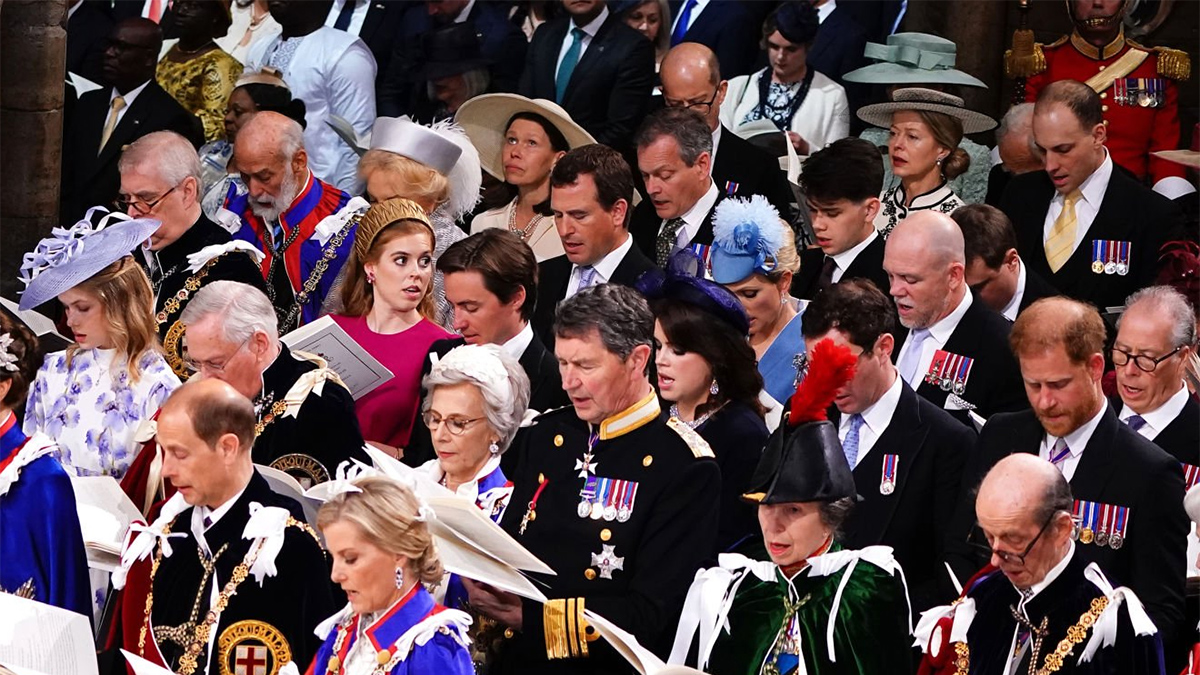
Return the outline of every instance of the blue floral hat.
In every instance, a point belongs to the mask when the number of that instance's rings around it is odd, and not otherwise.
[[[134,219],[123,213],[109,212],[102,207],[92,207],[82,219],[69,228],[54,228],[51,236],[41,240],[33,251],[24,255],[19,278],[25,286],[19,305],[20,309],[27,310],[42,304],[87,280],[111,264],[128,255],[151,236],[161,225],[160,221],[148,218]]]
[[[755,195],[748,199],[726,199],[718,203],[713,221],[714,239],[711,255],[712,279],[721,284],[730,284],[740,282],[754,273],[769,274],[776,268],[778,252],[785,242],[784,224],[777,211],[764,196]]]

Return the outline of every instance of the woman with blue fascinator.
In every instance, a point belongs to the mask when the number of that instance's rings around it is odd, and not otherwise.
[[[656,318],[655,325],[657,387],[660,397],[670,404],[670,414],[698,432],[709,444],[721,468],[722,482],[717,551],[728,551],[756,531],[753,508],[738,498],[748,489],[752,471],[761,454],[768,432],[759,398],[764,383],[755,365],[755,355],[748,342],[749,320],[737,297],[720,285],[679,269],[690,258],[696,270],[704,269],[689,250],[676,253],[665,272],[655,269],[644,274],[635,287],[648,299]]]
[[[765,391],[776,403],[783,403],[792,392],[799,378],[798,356],[806,353],[801,328],[801,317],[805,303],[789,296],[792,275],[800,268],[793,233],[765,197],[756,195],[748,199],[727,199],[718,204],[713,220],[714,240],[711,252],[712,279],[733,293],[741,303],[748,318],[749,344],[756,356]]]

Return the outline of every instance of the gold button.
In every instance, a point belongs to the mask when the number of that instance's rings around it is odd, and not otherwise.
[[[1109,106],[1105,104],[1106,105],[1102,105],[1102,112],[1107,112],[1109,108]]]
[[[331,655],[327,663],[327,668],[329,672],[337,672],[339,669],[341,664],[340,659],[337,655]]]
[[[386,650],[382,650],[377,653],[377,660],[378,664],[383,665],[387,664],[391,659],[392,655],[390,651]]]
[[[514,631],[510,628],[506,628],[503,634],[506,639],[511,639],[514,635]]]
[[[643,459],[642,463],[644,467],[649,467],[653,463],[653,459],[652,455],[646,455]]]
[[[1107,92],[1104,92],[1100,94],[1100,98],[1103,99],[1107,99],[1108,95]]]
[[[543,473],[539,473],[538,479],[538,483],[540,484],[545,482],[545,477]]]
[[[601,530],[600,535],[599,534],[601,540],[606,542],[610,540],[612,535],[611,530],[606,528]]]
[[[587,568],[584,572],[584,575],[587,580],[593,580],[596,578],[597,574],[595,570],[591,568]]]
[[[561,447],[564,442],[563,435],[556,435],[553,442],[556,447]]]
[[[1105,119],[1107,120],[1103,120],[1103,124],[1107,126],[1109,124],[1109,120]]]

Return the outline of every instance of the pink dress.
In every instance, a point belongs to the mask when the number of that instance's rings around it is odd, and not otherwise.
[[[398,334],[380,334],[368,329],[365,317],[352,317],[331,315],[335,322],[366,350],[394,374],[394,378],[357,400],[355,404],[357,417],[365,440],[376,441],[400,448],[406,447],[418,415],[420,382],[423,363],[430,347],[434,341],[456,337],[426,319]]]

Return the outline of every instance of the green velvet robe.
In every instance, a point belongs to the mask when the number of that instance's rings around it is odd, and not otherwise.
[[[835,622],[834,643],[835,663],[830,660],[826,640],[830,610],[844,570],[825,576],[810,577],[808,568],[796,574],[790,583],[777,567],[775,580],[766,583],[749,571],[738,588],[728,615],[730,634],[722,631],[713,648],[707,670],[712,675],[772,675],[777,672],[767,658],[784,626],[788,602],[800,604],[796,611],[799,624],[801,650],[809,675],[876,675],[882,673],[903,675],[912,671],[907,602],[901,581],[876,565],[861,559],[854,569],[843,593]]]

